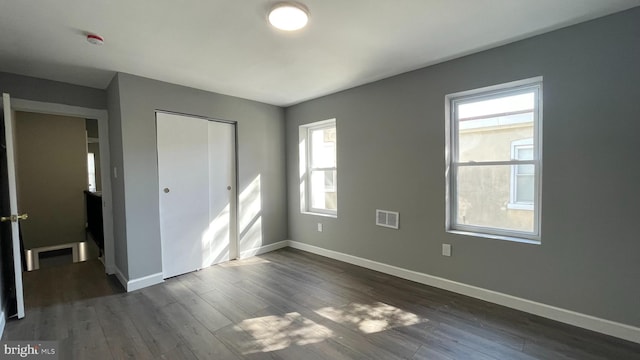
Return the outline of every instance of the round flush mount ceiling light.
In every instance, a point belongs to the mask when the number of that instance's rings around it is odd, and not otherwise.
[[[87,41],[92,44],[95,45],[102,45],[104,42],[104,38],[98,35],[94,34],[88,34],[87,37]]]
[[[276,28],[285,31],[293,31],[301,29],[308,23],[309,17],[308,11],[303,5],[295,3],[279,3],[273,7],[268,16],[269,23]]]

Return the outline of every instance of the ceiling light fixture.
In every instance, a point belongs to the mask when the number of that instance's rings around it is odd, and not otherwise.
[[[87,37],[87,41],[92,44],[95,45],[102,45],[104,42],[104,38],[98,35],[94,34],[88,34]]]
[[[275,5],[273,9],[269,12],[268,19],[271,25],[281,30],[288,31],[293,31],[301,29],[308,23],[309,17],[308,11],[303,5],[296,3],[280,3]]]

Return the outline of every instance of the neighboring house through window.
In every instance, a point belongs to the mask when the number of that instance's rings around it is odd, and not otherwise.
[[[528,164],[514,165],[511,168],[511,181],[509,209],[533,210],[535,191],[535,170],[534,165]],[[512,159],[525,161],[530,160],[534,160],[533,151],[534,153],[533,142],[533,138],[512,141],[511,148]]]
[[[301,211],[305,213],[313,213],[333,216],[337,216],[337,171],[336,148],[336,119],[331,119],[300,126],[300,175]]]
[[[542,78],[536,78],[448,95],[446,99],[447,113],[447,231],[511,240],[540,242],[541,157]]]

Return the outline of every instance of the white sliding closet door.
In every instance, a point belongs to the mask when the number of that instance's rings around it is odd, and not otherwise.
[[[157,122],[158,167],[159,177],[160,221],[162,244],[163,278],[168,278],[206,267],[235,257],[235,157],[235,130],[233,125],[189,116],[158,112],[156,116]]]
[[[203,267],[219,263],[237,257],[235,253],[235,241],[232,241],[232,230],[235,219],[235,205],[233,200],[235,196],[235,155],[235,147],[234,143],[235,137],[233,124],[209,121],[208,125],[209,145],[209,179],[210,183],[209,204],[209,212],[210,216],[209,229],[203,245]]]

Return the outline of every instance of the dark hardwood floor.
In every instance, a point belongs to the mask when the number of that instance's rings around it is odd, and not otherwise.
[[[284,249],[249,259],[231,262],[170,279],[161,284],[126,294],[114,278],[105,276],[101,264],[95,260],[25,274],[26,318],[22,320],[9,320],[2,340],[56,340],[60,342],[61,359],[301,359],[578,359],[640,359],[640,344],[635,344],[481,301],[292,249]]]

